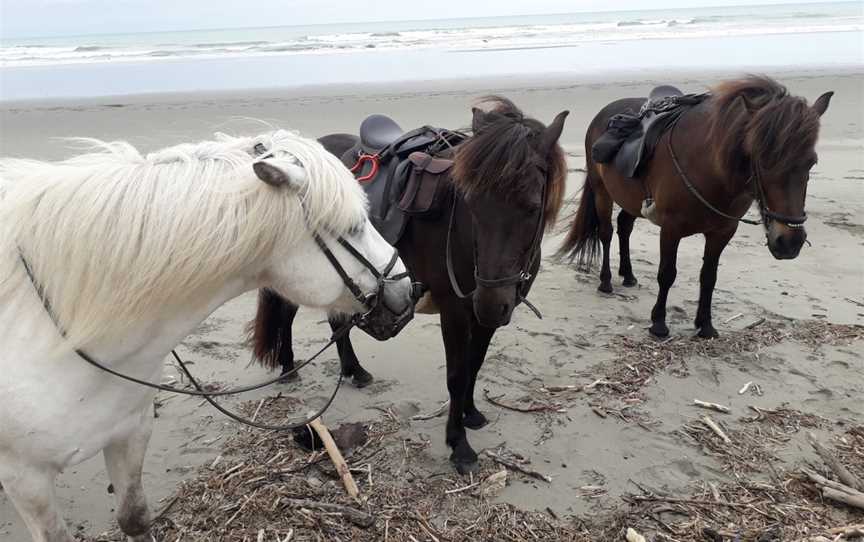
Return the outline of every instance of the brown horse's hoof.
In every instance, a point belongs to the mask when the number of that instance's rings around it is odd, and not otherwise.
[[[609,283],[601,283],[599,287],[598,286],[598,291],[602,293],[610,294],[613,292],[613,288],[611,282],[607,282]]]
[[[656,322],[649,328],[649,332],[653,335],[658,338],[665,338],[669,336],[669,329],[664,322]]]
[[[293,372],[289,373],[289,371],[293,371],[294,369],[293,367],[289,369],[283,368],[282,375],[284,376],[280,382],[285,383],[289,383],[298,382],[301,378],[299,372]]]
[[[634,277],[625,277],[622,282],[623,287],[633,287],[637,285],[638,283],[637,279]]]
[[[467,428],[474,430],[478,430],[485,426],[489,423],[487,418],[479,411],[474,411],[476,412],[470,414],[466,413],[463,419],[463,425]]]

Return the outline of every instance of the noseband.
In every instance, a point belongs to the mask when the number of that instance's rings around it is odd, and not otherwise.
[[[716,214],[725,218],[752,225],[763,225],[767,230],[770,219],[780,222],[791,228],[802,228],[807,219],[806,212],[800,216],[790,216],[775,212],[768,207],[764,192],[761,169],[754,159],[752,173],[745,184],[749,184],[752,180],[755,185],[754,198],[758,203],[761,217],[761,221],[747,219],[727,214],[713,206],[698,190],[685,173],[674,150],[672,142],[674,131],[679,121],[686,112],[680,115],[672,124],[667,142],[667,147],[674,166],[688,191],[707,208]]]
[[[406,278],[410,275],[406,272],[391,276],[388,276],[398,260],[398,250],[395,249],[388,264],[381,272],[348,241],[341,236],[336,236],[336,241],[371,273],[377,282],[375,290],[364,293],[354,280],[352,279],[321,237],[317,232],[313,232],[313,238],[343,282],[346,287],[360,304],[366,309],[365,313],[353,316],[352,322],[361,329],[366,329],[372,316],[379,312],[379,308],[384,308],[396,316],[400,313],[386,305],[384,290],[387,282],[395,282]],[[258,143],[253,147],[257,157],[261,160],[273,157],[273,153],[267,151],[263,144]]]
[[[548,180],[548,174],[546,168],[538,164],[538,169],[542,172],[544,179],[541,196],[541,211],[528,253],[519,272],[512,275],[500,278],[485,278],[480,276],[477,264],[476,243],[474,243],[474,280],[476,285],[486,288],[499,288],[516,285],[517,289],[518,300],[524,303],[541,320],[542,314],[527,298],[527,290],[533,275],[529,271],[537,257],[542,237],[545,219],[546,196]],[[454,194],[446,241],[446,266],[451,286],[455,294],[461,299],[472,296],[477,288],[465,293],[458,284],[452,261],[451,246],[451,239],[454,226],[457,205],[459,197]]]

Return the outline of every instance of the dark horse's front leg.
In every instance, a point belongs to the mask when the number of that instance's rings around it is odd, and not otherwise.
[[[479,428],[486,424],[486,419],[474,405],[473,390],[476,378],[495,329],[481,327],[477,324],[470,309],[457,301],[442,307],[441,314],[442,335],[444,340],[447,362],[447,385],[450,398],[449,414],[446,429],[446,442],[453,450],[450,458],[459,473],[464,474],[478,470],[478,456],[468,443],[465,427]]]
[[[362,367],[354,351],[350,338],[350,331],[336,341],[341,367],[341,374],[345,377],[352,377],[354,385],[359,388],[367,387],[374,379],[372,375]],[[334,333],[344,325],[344,320],[332,317],[328,320],[331,328]]]
[[[736,227],[730,230],[718,232],[709,232],[704,235],[706,239],[703,258],[703,263],[700,274],[700,293],[696,318],[694,323],[696,328],[699,329],[698,336],[702,338],[716,338],[718,334],[712,323],[711,307],[713,291],[715,286],[720,255],[736,231]]]
[[[663,338],[669,336],[669,330],[666,324],[666,308],[668,292],[675,280],[677,273],[677,251],[681,237],[677,232],[673,232],[672,228],[662,227],[660,237],[660,250],[661,254],[658,272],[658,280],[659,288],[657,300],[651,314],[652,324],[650,331],[653,335]]]

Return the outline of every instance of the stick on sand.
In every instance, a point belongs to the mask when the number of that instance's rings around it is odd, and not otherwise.
[[[314,429],[321,439],[327,452],[337,471],[340,475],[347,492],[353,499],[359,497],[359,489],[353,477],[350,472],[349,468],[328,429],[323,424],[319,418],[315,418],[308,425]]]

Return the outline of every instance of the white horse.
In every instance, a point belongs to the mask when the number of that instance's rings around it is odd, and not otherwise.
[[[164,356],[220,305],[246,291],[266,286],[294,302],[348,315],[370,312],[369,318],[394,330],[411,316],[410,281],[406,278],[384,282],[379,271],[388,266],[401,275],[405,269],[366,218],[366,197],[345,167],[317,143],[282,130],[248,139],[217,135],[217,140],[176,146],[143,156],[127,143],[93,142],[95,151],[57,163],[12,159],[0,161],[0,482],[36,541],[72,541],[55,501],[54,481],[57,474],[101,451],[116,495],[118,524],[131,541],[149,540],[150,517],[142,489],[142,464],[151,431],[154,390],[118,379],[84,362],[74,351],[80,349],[116,371],[154,383],[160,383]],[[370,311],[370,303],[379,299],[391,312]],[[355,248],[361,259],[342,246],[343,240]],[[326,256],[318,240],[337,262],[335,266]]]

